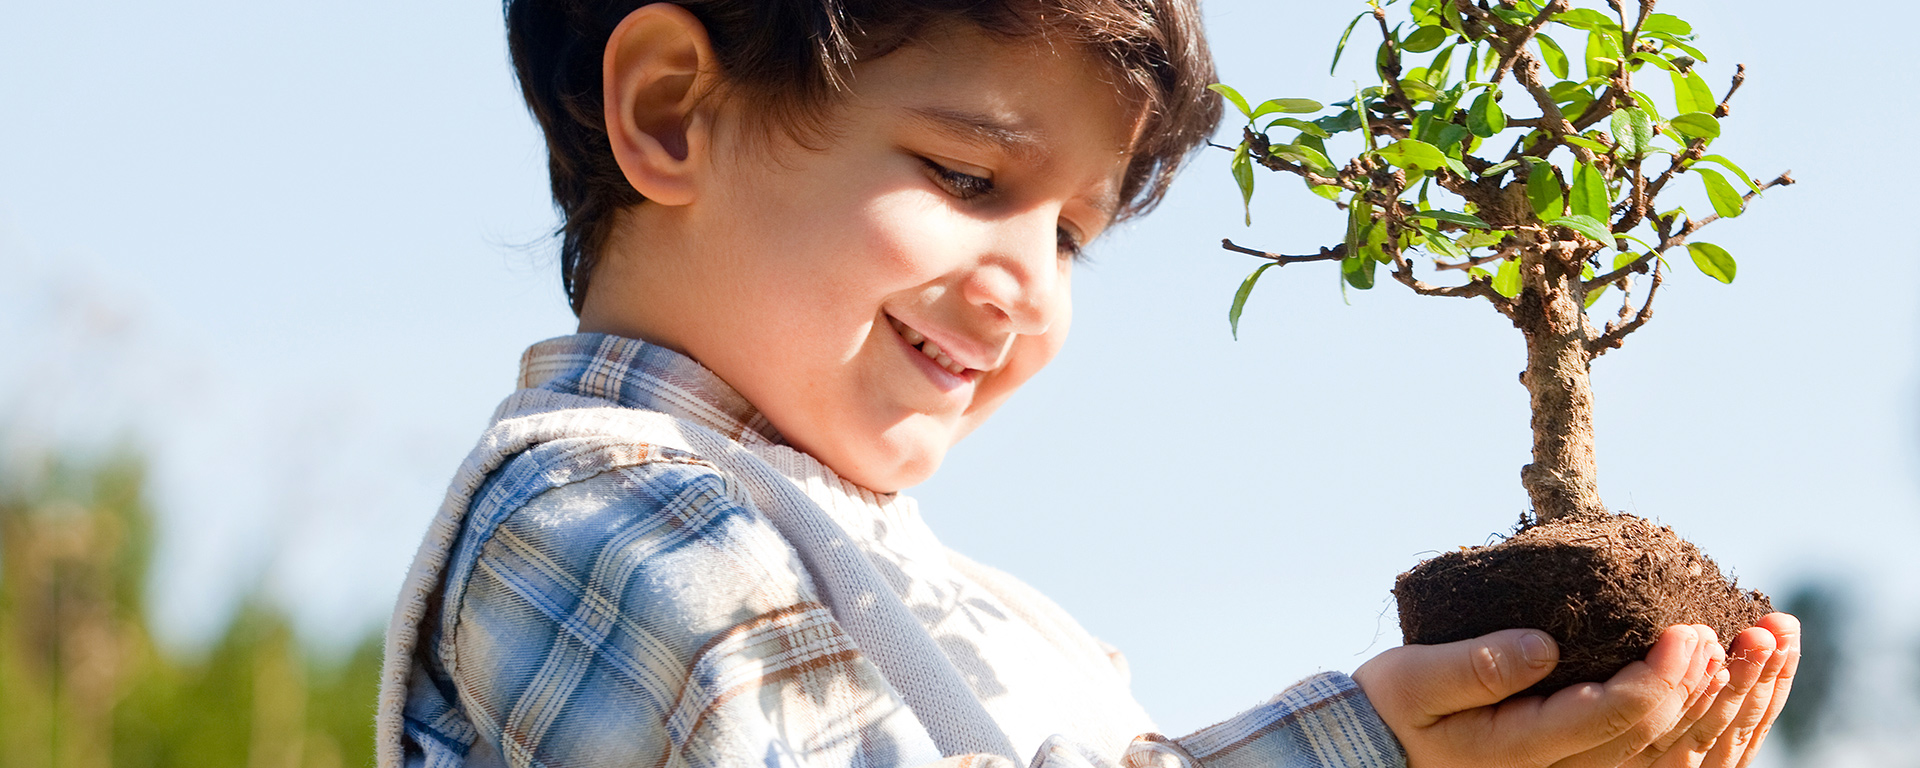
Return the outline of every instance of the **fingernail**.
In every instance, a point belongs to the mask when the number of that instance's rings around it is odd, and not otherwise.
[[[1530,632],[1523,636],[1521,642],[1522,655],[1529,665],[1536,668],[1544,667],[1555,661],[1557,655],[1550,640],[1543,634],[1536,632]]]

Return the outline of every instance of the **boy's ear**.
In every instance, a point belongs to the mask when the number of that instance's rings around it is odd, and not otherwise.
[[[693,199],[695,171],[704,163],[712,121],[695,109],[711,86],[716,64],[707,31],[694,15],[674,3],[658,2],[635,9],[616,27],[607,44],[603,59],[603,96],[606,126],[614,157],[628,182],[647,200],[666,205],[684,205]]]

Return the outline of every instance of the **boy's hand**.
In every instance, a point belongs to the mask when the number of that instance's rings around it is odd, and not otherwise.
[[[1645,660],[1630,665],[1604,684],[1576,684],[1547,698],[1531,697],[1494,705],[1548,675],[1558,657],[1551,638],[1535,630],[1509,630],[1454,644],[1393,648],[1365,664],[1352,675],[1406,749],[1412,768],[1519,766],[1700,766],[1731,768],[1748,762],[1784,700],[1798,653],[1797,623],[1783,614],[1773,614],[1739,637],[1732,669],[1722,669],[1724,656],[1711,629],[1701,626],[1671,627]]]

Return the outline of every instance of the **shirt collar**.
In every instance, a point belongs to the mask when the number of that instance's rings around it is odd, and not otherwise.
[[[699,424],[740,443],[785,444],[781,435],[751,403],[709,370],[687,356],[656,344],[607,334],[589,333],[554,338],[534,344],[523,354],[519,386],[609,400],[621,406],[659,412]]]

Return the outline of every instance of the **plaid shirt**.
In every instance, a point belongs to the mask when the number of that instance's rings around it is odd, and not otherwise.
[[[520,386],[456,481],[414,568],[391,629],[378,724],[380,765],[467,766],[906,766],[932,764],[994,766],[1404,766],[1401,748],[1350,679],[1336,672],[1313,676],[1253,710],[1181,739],[1159,736],[1128,694],[1123,664],[1049,601],[1009,576],[967,561],[938,544],[905,497],[866,493],[789,448],[761,414],[708,370],[665,348],[605,335],[578,335],[538,343],[524,356]],[[769,512],[746,473],[726,470],[737,447],[771,459],[777,488],[823,516],[806,528]],[[615,406],[711,439],[704,452],[666,439],[608,436],[595,420]],[[879,590],[850,591],[841,571],[875,574]],[[557,402],[570,407],[537,414],[529,402]]]

